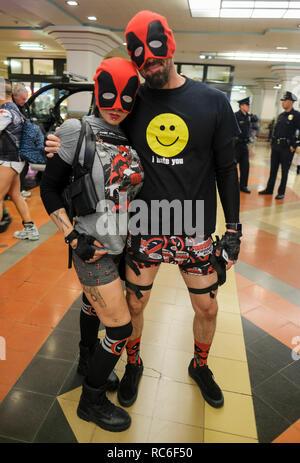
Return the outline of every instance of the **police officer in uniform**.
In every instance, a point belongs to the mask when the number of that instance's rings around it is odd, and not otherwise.
[[[251,115],[249,114],[250,104],[250,98],[248,97],[238,101],[240,109],[235,114],[239,127],[241,131],[240,135],[236,139],[235,147],[236,155],[236,160],[239,165],[240,175],[240,191],[250,194],[252,192],[247,188],[248,183],[249,169],[249,153],[248,144],[250,140],[251,122]]]
[[[277,196],[274,198],[279,200],[284,198],[288,175],[289,170],[292,162],[296,146],[296,131],[300,129],[300,113],[293,108],[293,105],[297,98],[293,93],[286,91],[281,100],[284,111],[279,115],[274,128],[271,141],[271,163],[269,179],[266,188],[258,193],[262,195],[272,195],[278,171],[279,165],[281,165],[282,174]]]

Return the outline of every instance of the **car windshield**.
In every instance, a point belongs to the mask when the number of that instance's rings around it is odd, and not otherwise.
[[[93,84],[84,83],[83,85],[66,83],[61,83],[57,85],[38,84],[33,95],[28,102],[30,118],[41,127],[45,134],[53,130],[64,122],[68,117],[80,117],[91,112],[93,97]]]
[[[61,90],[54,88],[47,90],[39,95],[33,102],[31,107],[31,111],[32,117],[39,119],[44,116],[48,116],[50,110],[54,108],[57,101],[61,99],[64,95],[66,99],[69,94],[68,90]],[[64,102],[64,106],[66,109],[66,102]],[[35,89],[36,91],[39,89]]]

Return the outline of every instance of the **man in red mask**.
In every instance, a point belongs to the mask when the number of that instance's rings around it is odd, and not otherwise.
[[[184,207],[186,200],[191,200],[193,223],[196,216],[195,205],[198,199],[204,202],[203,234],[199,236],[188,232],[176,233],[176,226],[180,221],[175,213],[170,215],[168,233],[163,233],[163,217],[148,217],[148,234],[142,233],[129,235],[127,250],[127,260],[131,264],[126,267],[127,300],[132,317],[133,331],[126,348],[128,361],[118,392],[120,405],[129,406],[137,399],[139,381],[143,371],[143,364],[140,354],[140,346],[143,324],[143,311],[149,299],[152,285],[161,262],[174,263],[178,265],[189,292],[195,314],[193,326],[194,336],[194,356],[189,365],[189,374],[197,383],[206,401],[213,407],[222,407],[224,400],[223,395],[207,365],[207,358],[214,334],[218,307],[215,295],[218,285],[223,284],[226,277],[225,263],[222,273],[214,252],[211,235],[215,232],[216,212],[216,180],[224,211],[227,230],[221,241],[221,246],[228,254],[227,269],[236,262],[239,251],[241,228],[239,221],[239,187],[233,147],[233,137],[239,132],[234,115],[225,95],[219,91],[178,74],[173,59],[176,46],[174,37],[165,17],[150,11],[141,11],[129,21],[125,32],[128,52],[132,61],[145,80],[145,84],[141,86],[133,112],[126,120],[123,125],[135,148],[139,152],[145,173],[144,185],[138,197],[146,203],[150,212],[153,201],[178,201]],[[157,236],[149,235],[152,225],[158,221],[158,231]]]

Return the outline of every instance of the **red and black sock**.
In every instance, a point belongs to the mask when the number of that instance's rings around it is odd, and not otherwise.
[[[127,356],[127,362],[131,364],[133,364],[140,365],[141,361],[140,356],[140,348],[141,336],[138,338],[133,340],[129,340],[126,346]]]
[[[201,343],[196,340],[194,340],[194,362],[193,364],[194,368],[199,367],[207,366],[207,360],[211,344],[207,344]]]

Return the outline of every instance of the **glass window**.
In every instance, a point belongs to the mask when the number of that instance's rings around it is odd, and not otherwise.
[[[7,79],[8,77],[8,60],[0,60],[0,77]]]
[[[44,59],[34,59],[33,62],[33,73],[37,75],[53,75],[54,73],[54,64],[53,60],[49,59],[50,60]]]
[[[231,71],[230,66],[210,66],[210,64],[207,68],[207,81],[229,83]]]
[[[181,74],[194,80],[202,82],[203,80],[204,65],[194,65],[182,64],[181,67]]]
[[[32,108],[33,115],[39,118],[39,117],[44,116],[48,116],[49,114],[49,110],[54,107],[55,97],[55,89],[50,89],[40,95],[35,99],[33,103]],[[35,83],[34,86],[34,92],[35,92],[45,85],[48,85],[48,83]]]
[[[11,72],[13,74],[30,74],[30,59],[26,59],[12,58],[11,60],[10,58]]]

